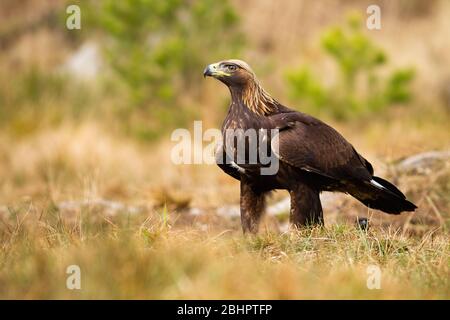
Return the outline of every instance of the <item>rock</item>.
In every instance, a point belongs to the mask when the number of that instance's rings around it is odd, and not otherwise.
[[[80,47],[64,64],[62,67],[62,71],[79,79],[84,80],[89,80],[95,78],[98,74],[102,66],[102,60],[100,52],[98,45],[92,42],[87,42]]]
[[[358,226],[361,230],[366,231],[368,230],[369,226],[369,220],[366,218],[357,218],[357,228]]]
[[[323,210],[334,210],[338,208],[347,195],[340,193],[322,192],[320,195]],[[270,206],[266,210],[267,214],[272,215],[277,215],[285,213],[290,211],[290,198],[288,197]]]
[[[87,199],[89,200],[71,201],[64,201],[57,204],[57,208],[63,213],[72,213],[80,210],[84,208],[88,208],[99,209],[103,211],[105,215],[110,216],[114,216],[122,212],[126,212],[132,214],[136,214],[142,212],[143,208],[132,206],[128,206],[120,202],[102,199]]]
[[[240,207],[236,205],[231,205],[227,206],[224,206],[220,207],[217,209],[217,213],[219,216],[228,217],[240,217]]]
[[[440,164],[450,163],[450,151],[431,151],[429,152],[421,153],[407,158],[401,161],[396,165],[396,169],[402,172],[407,172],[426,173],[435,167]]]

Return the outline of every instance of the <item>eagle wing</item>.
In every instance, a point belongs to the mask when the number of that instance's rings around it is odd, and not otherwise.
[[[327,177],[336,180],[350,180],[357,179],[370,180],[373,174],[373,169],[370,163],[355,151],[352,145],[334,129],[321,121],[311,116],[298,112],[287,112],[272,116],[272,121],[274,125],[279,131],[278,139],[272,140],[272,149],[281,161],[295,167]]]

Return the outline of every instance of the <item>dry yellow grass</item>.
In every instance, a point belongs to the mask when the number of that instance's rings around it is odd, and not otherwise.
[[[366,209],[349,198],[337,212],[325,212],[327,227],[323,229],[308,229],[282,234],[276,231],[278,222],[271,216],[259,236],[247,238],[241,236],[239,219],[216,216],[213,208],[238,202],[238,185],[213,166],[175,166],[169,161],[170,144],[164,143],[151,147],[108,134],[94,124],[87,123],[80,126],[64,125],[14,142],[5,134],[1,139],[2,174],[0,209],[0,274],[1,298],[159,298],[313,299],[318,298],[394,299],[403,298],[449,299],[450,240],[448,231],[449,211],[449,167],[445,163],[439,170],[427,175],[393,172],[399,184],[419,206],[417,214],[394,217],[375,212],[368,213]],[[66,289],[66,267],[76,264],[81,268],[82,290]],[[369,290],[366,285],[367,276],[366,267],[377,264],[382,270],[381,290]],[[364,216],[372,216],[373,226],[367,234],[354,227],[354,215]],[[112,210],[95,204],[98,199],[117,201],[125,206]],[[188,206],[204,209],[204,214],[195,217],[180,205],[186,198]],[[62,203],[72,199],[76,205],[71,209],[63,208]],[[386,139],[385,148],[395,148],[396,140]],[[165,209],[159,206],[163,203],[167,204],[170,214],[164,219]],[[414,132],[405,136],[405,140],[421,136]],[[442,128],[434,126],[436,136],[442,135]],[[381,171],[383,162],[377,162],[376,169]]]
[[[53,299],[68,298],[84,298],[191,299],[351,299],[414,299],[418,298],[435,299],[449,298],[449,237],[440,230],[433,230],[420,237],[407,236],[392,230],[375,229],[366,233],[351,226],[339,225],[295,231],[285,234],[264,233],[259,236],[245,238],[238,232],[229,229],[221,233],[200,231],[194,227],[171,228],[172,214],[165,224],[158,212],[148,213],[141,216],[130,216],[124,213],[114,217],[93,219],[99,213],[92,210],[81,212],[71,224],[50,207],[41,207],[29,203],[12,210],[14,218],[8,220],[2,219],[1,240],[2,240],[0,282],[2,289],[1,298]],[[68,290],[66,286],[66,268],[71,265],[79,265],[81,272],[81,290]],[[381,268],[381,289],[369,290],[366,284],[368,276],[367,269],[371,264]]]

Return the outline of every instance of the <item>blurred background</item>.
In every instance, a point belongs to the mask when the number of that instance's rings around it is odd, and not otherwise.
[[[136,213],[140,234],[151,215],[162,216],[163,224],[195,230],[232,230],[239,234],[239,184],[214,165],[174,165],[170,159],[172,131],[178,128],[193,130],[193,120],[203,120],[203,129],[220,127],[230,101],[228,89],[217,81],[203,78],[202,71],[207,64],[229,58],[243,59],[252,66],[266,90],[285,105],[321,118],[339,130],[374,166],[376,172],[397,184],[419,208],[416,213],[395,217],[372,211],[344,195],[323,198],[326,223],[354,222],[355,217],[370,216],[374,223],[398,226],[414,234],[422,234],[434,228],[448,229],[450,218],[450,0],[343,1],[271,0],[225,1],[199,0],[125,0],[119,1],[1,0],[0,5],[0,202],[1,238],[4,245],[1,257],[13,257],[18,231],[26,217],[37,231],[25,229],[23,239],[32,239],[33,232],[43,233],[43,247],[81,241],[103,229],[116,236],[118,226],[129,226],[129,216]],[[266,226],[279,231],[286,227],[289,207],[285,192],[275,192],[270,199]],[[23,283],[46,270],[50,279],[53,269],[40,260],[40,247],[36,247],[29,273],[18,268],[14,273],[0,273],[0,284]],[[381,9],[381,30],[367,30],[367,6],[377,4]],[[73,13],[65,11],[73,3],[81,9],[81,29],[68,30],[66,23]],[[34,284],[36,297],[48,279],[43,278]],[[10,287],[11,294],[24,292],[18,285]],[[156,236],[146,231],[143,235],[150,243]],[[189,265],[190,258],[173,248]],[[105,284],[105,297],[110,292]]]

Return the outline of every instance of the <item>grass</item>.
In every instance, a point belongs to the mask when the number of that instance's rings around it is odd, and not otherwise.
[[[0,135],[0,159],[2,159],[0,189],[0,298],[53,299],[71,298],[204,299],[234,298],[247,299],[351,299],[450,299],[449,180],[450,168],[447,163],[424,174],[386,171],[381,175],[391,178],[419,207],[417,214],[395,217],[375,212],[371,213],[349,198],[335,210],[325,212],[326,228],[302,229],[280,235],[276,226],[283,222],[268,218],[259,236],[242,237],[239,219],[219,217],[214,213],[217,207],[238,202],[238,185],[214,166],[175,166],[169,161],[170,146],[162,142],[157,145],[145,146],[103,131],[96,124],[86,122],[77,126],[68,124],[44,130],[18,140],[6,133]],[[385,138],[385,152],[379,145],[379,132],[370,126],[364,139],[346,127],[350,141],[365,140],[369,150],[389,158],[399,141]],[[81,267],[81,290],[66,289],[67,269],[71,264]],[[382,272],[381,290],[369,290],[366,285],[369,265],[378,265]],[[412,130],[403,132],[403,143],[415,147],[414,141],[420,136],[425,151],[428,145],[420,133],[421,128],[408,121]],[[355,215],[372,215],[372,226],[367,234],[356,228],[353,222]],[[408,125],[394,121],[383,129],[388,138],[398,135],[396,127]],[[95,204],[95,199],[109,199],[121,204],[112,210]],[[446,136],[443,127],[437,124],[425,133],[429,136]],[[64,208],[61,203],[87,201],[87,205]],[[436,139],[428,143],[440,143],[439,148],[445,149],[449,140]],[[201,208],[205,214],[194,216],[189,214],[190,208]],[[374,161],[378,173],[384,164]]]
[[[8,219],[3,212],[1,227],[0,274],[1,298],[52,299],[71,298],[158,299],[299,299],[331,298],[384,299],[446,299],[450,297],[449,256],[450,243],[448,234],[438,229],[432,230],[419,237],[393,230],[377,228],[364,232],[351,225],[337,224],[324,228],[308,228],[281,234],[266,232],[254,237],[243,237],[237,227],[221,231],[203,231],[192,226],[177,226],[175,213],[168,214],[164,208],[161,212],[147,212],[135,215],[125,212],[109,217],[90,209],[78,212],[74,217],[63,216],[54,206],[25,203],[21,206],[8,209]],[[81,290],[66,289],[66,268],[71,265],[78,265],[81,269]],[[381,269],[381,290],[369,290],[366,285],[368,265],[378,265]]]

